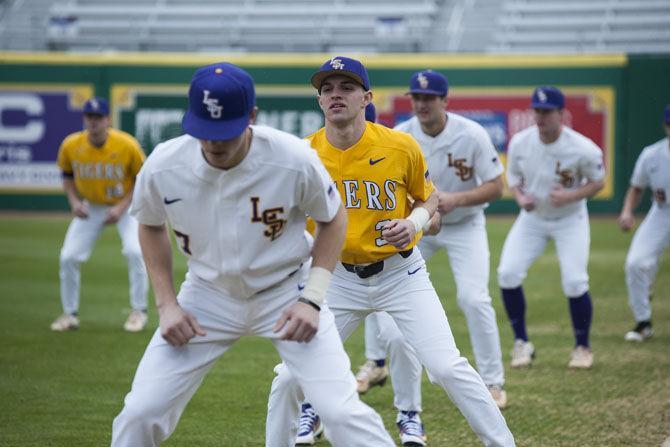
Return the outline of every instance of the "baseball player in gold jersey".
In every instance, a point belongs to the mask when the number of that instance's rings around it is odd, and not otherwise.
[[[391,315],[427,370],[432,381],[444,389],[466,418],[483,443],[490,446],[514,446],[514,440],[503,417],[480,377],[456,348],[447,318],[428,276],[423,258],[415,246],[423,228],[437,208],[437,197],[420,148],[411,136],[365,121],[364,108],[373,100],[366,69],[359,61],[344,57],[337,57],[326,61],[310,80],[318,92],[318,101],[327,121],[325,127],[308,137],[335,182],[347,210],[349,222],[341,260],[335,268],[326,298],[341,337],[345,340],[369,312],[386,311]],[[297,442],[314,443],[309,437],[295,439],[301,393],[288,367],[279,367],[270,394],[266,432],[266,446],[292,446]],[[403,444],[424,442],[421,422],[416,412],[401,412],[397,422]],[[318,409],[303,406],[299,434],[319,427]]]
[[[130,135],[122,131],[110,128],[109,109],[106,99],[94,98],[85,103],[83,111],[84,130],[68,135],[60,146],[57,163],[63,174],[63,184],[74,218],[68,228],[60,254],[60,294],[64,313],[52,323],[51,329],[55,331],[65,331],[77,329],[79,325],[80,264],[89,258],[94,245],[105,225],[115,224],[122,241],[122,253],[127,258],[129,272],[131,312],[124,325],[125,331],[136,332],[142,330],[146,325],[148,281],[138,238],[138,223],[126,213],[131,201],[135,178],[144,162],[145,156],[138,142]]]

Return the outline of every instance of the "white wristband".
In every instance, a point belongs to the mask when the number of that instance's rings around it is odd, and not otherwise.
[[[321,267],[312,267],[311,269],[303,291],[302,292],[301,296],[306,299],[321,307],[325,301],[325,297],[332,275],[332,273],[326,269]]]
[[[422,230],[422,229],[430,220],[430,216],[428,212],[425,208],[421,206],[415,207],[407,218],[409,220],[413,223],[415,229],[415,233],[417,233]]]

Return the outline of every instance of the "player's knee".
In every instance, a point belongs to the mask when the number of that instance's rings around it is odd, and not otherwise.
[[[457,301],[459,306],[466,314],[470,311],[476,311],[482,308],[488,308],[491,304],[492,301],[487,291],[472,289],[465,291],[459,291],[457,295]]]
[[[515,288],[519,287],[523,283],[524,275],[512,269],[500,266],[498,270],[498,283],[501,288]]]
[[[438,362],[431,362],[425,365],[428,375],[429,380],[434,384],[440,386],[444,385],[446,383],[451,383],[459,378],[458,373],[461,364],[468,363],[466,359],[460,356],[452,356],[454,357],[445,358]]]
[[[649,259],[645,259],[641,257],[635,256],[629,256],[626,260],[625,265],[625,269],[626,273],[631,274],[642,272],[652,267],[653,263]]]
[[[588,284],[588,280],[582,279],[577,280],[571,280],[563,282],[563,289],[565,296],[570,297],[579,297],[589,290]]]

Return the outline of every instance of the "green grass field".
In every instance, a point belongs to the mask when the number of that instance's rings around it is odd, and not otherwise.
[[[107,228],[82,272],[81,329],[72,333],[52,333],[48,326],[61,311],[58,290],[58,254],[69,219],[65,216],[0,216],[0,282],[2,286],[0,293],[0,446],[98,446],[110,444],[112,418],[120,411],[137,365],[152,332],[126,334],[121,327],[129,311],[127,273],[116,230]],[[594,312],[592,343],[597,361],[591,371],[570,371],[566,366],[573,341],[567,303],[561,292],[558,268],[553,246],[534,264],[525,283],[528,302],[529,332],[539,353],[531,370],[506,370],[510,406],[503,412],[520,446],[660,446],[670,433],[670,257],[667,251],[656,281],[653,303],[655,338],[642,344],[626,344],[622,336],[634,324],[628,307],[622,267],[632,234],[620,234],[613,218],[593,218],[590,270]],[[173,436],[164,444],[171,446],[263,446],[267,394],[278,357],[268,341],[256,338],[243,339],[219,361],[187,408]],[[480,445],[463,418],[442,391],[424,379],[424,420],[431,447]],[[440,252],[429,263],[432,278],[447,311],[455,337],[463,353],[472,358],[463,316],[455,303],[454,287],[446,255]],[[371,390],[363,399],[382,414],[387,427],[396,439],[391,387]],[[493,272],[512,218],[502,217],[489,219]],[[493,273],[490,286],[498,317],[506,365],[513,342]],[[355,367],[364,361],[361,328],[345,344]],[[184,277],[185,260],[178,256],[176,278]],[[158,324],[153,306],[150,311],[150,328]]]

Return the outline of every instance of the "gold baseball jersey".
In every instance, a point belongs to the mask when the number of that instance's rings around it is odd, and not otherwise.
[[[146,157],[136,139],[122,131],[109,128],[108,133],[108,138],[102,147],[93,146],[88,139],[88,134],[86,130],[71,134],[65,138],[59,150],[57,163],[64,176],[72,176],[77,190],[81,197],[93,204],[102,205],[114,205],[124,198],[132,190],[135,179]]]
[[[325,127],[307,137],[336,184],[348,214],[348,225],[345,244],[341,256],[341,262],[353,264],[372,263],[413,247],[422,234],[417,234],[412,242],[401,250],[389,244],[380,236],[383,226],[391,220],[405,218],[410,214],[412,199],[426,201],[434,189],[424,157],[418,144],[409,134],[392,130],[382,125],[366,122],[366,129],[359,141],[345,150],[338,149],[327,142]]]

